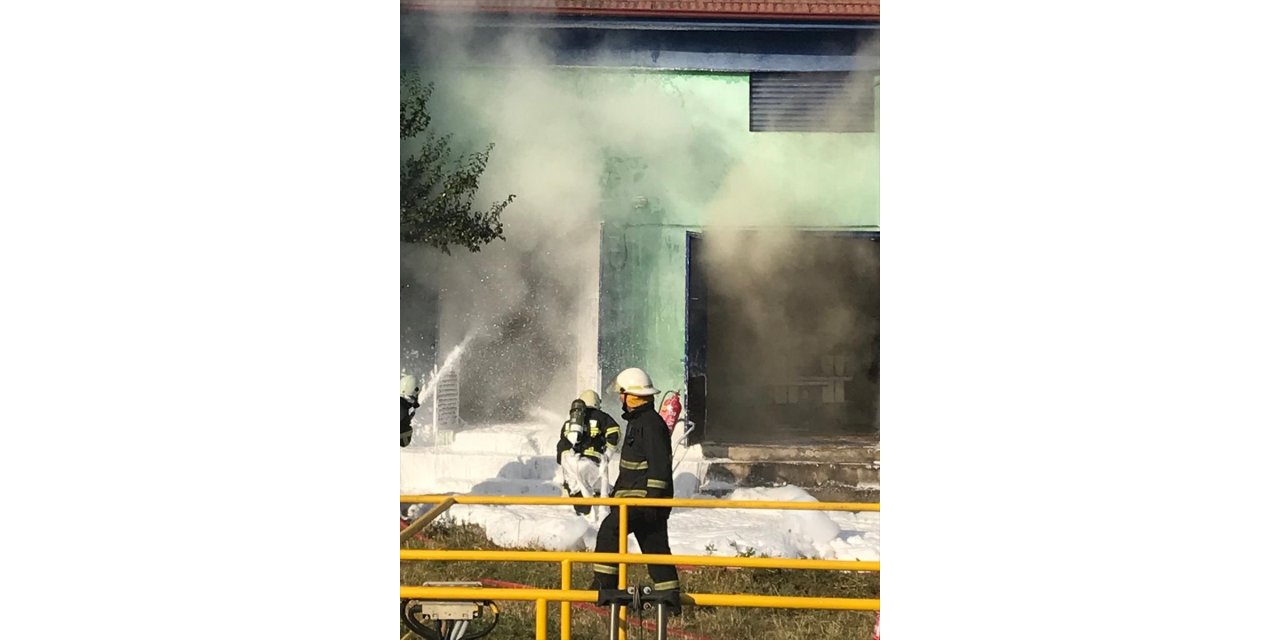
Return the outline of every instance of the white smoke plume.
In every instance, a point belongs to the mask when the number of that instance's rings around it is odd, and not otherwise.
[[[768,278],[769,266],[785,259],[788,242],[783,235],[771,234],[745,252],[732,249],[732,236],[744,227],[792,224],[806,204],[821,201],[833,181],[850,179],[848,168],[834,167],[807,175],[801,184],[776,184],[769,172],[788,158],[753,156],[735,114],[725,112],[723,101],[682,91],[660,75],[596,69],[589,78],[553,68],[550,51],[533,38],[518,35],[482,42],[462,17],[423,37],[416,65],[425,80],[436,83],[431,105],[436,130],[454,134],[454,153],[495,145],[476,200],[482,206],[514,192],[516,199],[503,213],[506,241],[495,241],[476,253],[456,251],[450,256],[419,247],[402,246],[402,278],[413,293],[403,304],[402,322],[410,336],[403,362],[423,379],[432,358],[447,353],[479,326],[486,330],[462,354],[463,418],[477,421],[516,420],[537,415],[540,407],[565,408],[582,388],[597,386],[594,357],[598,303],[600,225],[607,180],[621,181],[671,211],[707,210],[709,256],[728,289],[751,291],[751,277]],[[848,310],[833,314],[821,331],[839,331],[870,322]],[[760,331],[778,327],[778,315],[765,309],[751,312]],[[634,173],[617,158],[650,159]],[[438,343],[415,325],[431,325],[439,319]],[[744,157],[724,175],[723,158]],[[423,299],[420,292],[439,290],[439,299]],[[707,203],[708,184],[722,185]],[[615,372],[602,372],[606,384]]]

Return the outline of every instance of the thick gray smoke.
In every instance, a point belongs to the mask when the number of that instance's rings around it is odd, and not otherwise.
[[[708,371],[711,417],[717,424],[735,424],[746,430],[759,425],[757,435],[770,439],[785,438],[787,429],[806,438],[819,433],[832,436],[874,432],[878,427],[879,301],[879,243],[873,240],[780,229],[750,230],[712,227],[706,233],[706,253],[701,257],[708,276],[709,306]]]
[[[404,363],[415,358],[429,370],[431,357],[417,355],[445,352],[478,326],[486,329],[463,356],[463,418],[471,420],[518,420],[545,406],[559,413],[582,388],[599,386],[595,360],[598,308],[600,208],[608,159],[622,149],[639,156],[683,155],[678,140],[690,140],[690,126],[679,101],[658,78],[638,81],[622,76],[600,79],[612,89],[604,92],[583,91],[575,77],[553,69],[547,52],[534,42],[513,36],[484,48],[484,66],[474,66],[472,33],[455,26],[446,38],[434,33],[428,58],[445,62],[423,68],[423,75],[437,86],[431,105],[437,128],[480,136],[475,141],[456,137],[454,146],[495,144],[476,200],[484,204],[514,193],[518,197],[503,213],[506,241],[496,241],[476,253],[456,252],[451,257],[413,247],[402,247],[406,291],[419,291],[401,304],[414,310],[401,318],[407,334]],[[677,159],[651,172],[651,180],[679,184],[696,174],[687,161]],[[439,319],[439,345],[430,347],[428,334],[413,328]],[[440,292],[438,300],[428,300],[431,290]]]
[[[767,279],[770,266],[785,260],[786,238],[770,234],[748,253],[736,252],[720,236],[745,226],[782,225],[808,202],[821,201],[832,180],[848,180],[847,170],[837,167],[808,176],[802,184],[776,184],[763,176],[779,158],[747,160],[726,170],[706,158],[747,157],[747,141],[734,114],[716,114],[724,102],[681,94],[658,74],[638,76],[627,72],[593,74],[584,90],[582,75],[554,70],[549,52],[532,39],[517,37],[477,43],[476,33],[459,22],[420,38],[422,58],[415,61],[424,79],[436,83],[431,105],[435,129],[455,133],[454,153],[495,145],[477,197],[480,206],[516,193],[516,199],[503,213],[506,241],[495,241],[477,253],[459,252],[450,255],[402,245],[402,331],[404,338],[403,366],[425,379],[431,364],[473,331],[483,329],[462,357],[463,419],[478,422],[520,420],[548,409],[560,414],[581,389],[600,384],[595,362],[598,310],[600,208],[608,190],[602,185],[618,157],[661,159],[645,166],[644,192],[674,209],[706,208],[706,183],[723,184],[710,206],[708,240],[713,267],[728,288],[749,294],[752,280],[733,276],[743,267]],[[854,326],[871,333],[870,321],[849,309],[825,315],[815,332],[838,332]],[[761,332],[793,319],[760,307],[750,314]],[[438,339],[429,328],[439,324]],[[606,382],[615,372],[602,372]]]
[[[813,231],[799,232],[814,211],[831,210],[832,192],[877,192],[878,170],[878,138],[863,138],[852,163],[812,161],[825,156],[819,140],[793,148],[793,154],[746,155],[732,167],[707,210],[704,262],[711,299],[707,382],[737,379],[746,383],[727,387],[732,401],[720,403],[718,421],[740,425],[770,421],[770,428],[804,430],[804,421],[839,422],[841,433],[878,431],[879,365],[879,243],[868,239],[849,239]],[[795,401],[798,393],[814,396],[806,399],[828,405],[831,415],[791,415],[780,409]],[[848,101],[862,103],[879,85],[855,80],[844,87]],[[878,56],[878,39],[868,40],[856,54]],[[822,384],[822,378],[847,378],[839,390]],[[825,142],[848,147],[848,137],[824,137]],[[828,114],[830,128],[839,129],[843,114]],[[791,163],[802,163],[806,172],[784,171]],[[859,202],[848,202],[846,207],[869,206]],[[781,417],[763,415],[777,410]]]

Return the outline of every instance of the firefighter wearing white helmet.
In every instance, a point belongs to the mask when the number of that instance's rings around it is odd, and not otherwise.
[[[628,368],[617,375],[612,389],[620,395],[627,424],[626,434],[619,452],[619,473],[612,493],[612,497],[673,498],[672,458],[671,443],[666,423],[658,414],[654,405],[654,397],[659,393],[648,374],[640,368]],[[671,554],[667,525],[670,507],[630,507],[630,533],[634,534],[643,553],[656,554]],[[679,584],[675,567],[668,565],[648,565],[656,594],[669,604],[673,613],[679,614]],[[614,553],[618,552],[619,534],[618,510],[614,507],[600,525],[595,551],[599,553]],[[594,589],[619,589],[618,568],[616,564],[594,564]]]
[[[586,390],[571,404],[569,419],[563,424],[560,438],[557,444],[557,461],[560,466],[562,482],[566,495],[573,497],[600,497],[602,470],[618,445],[620,427],[610,415],[600,409],[600,399],[594,390]],[[590,515],[592,508],[588,505],[574,505],[575,512],[584,516]]]
[[[640,368],[629,368],[619,373],[612,388],[616,393],[630,395],[638,397],[651,397],[657,394],[658,390],[654,387],[648,374]]]
[[[587,417],[592,437],[596,437],[597,431],[604,439],[604,455],[602,459],[602,465],[607,466],[609,460],[616,452],[620,436],[620,426],[612,416],[601,409],[601,397],[593,390],[589,389],[583,391],[579,398],[587,405]]]
[[[419,405],[418,398],[418,385],[416,379],[413,375],[402,375],[400,382],[400,405],[401,411],[400,434],[400,446],[405,447],[410,443],[412,434],[411,421]]]

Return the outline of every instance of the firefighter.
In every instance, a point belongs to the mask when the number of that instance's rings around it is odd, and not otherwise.
[[[419,405],[417,396],[419,391],[416,379],[413,375],[403,375],[400,381],[400,405],[401,411],[400,434],[400,446],[405,447],[410,443],[412,435],[411,421]]]
[[[557,444],[557,461],[560,466],[564,492],[571,497],[598,497],[600,493],[601,470],[617,446],[620,428],[611,416],[599,409],[600,401],[598,394],[591,390],[586,390],[571,405],[569,419],[563,424],[560,438]],[[592,509],[590,505],[575,505],[574,509],[579,515],[588,516]]]
[[[601,397],[593,390],[584,390],[580,396],[587,408],[587,417],[590,437],[597,438],[597,446],[603,446],[604,455],[601,460],[602,464],[606,465],[615,452],[619,442],[621,428],[615,419],[609,414],[600,409]]]
[[[619,474],[611,495],[615,497],[673,498],[672,456],[671,444],[667,426],[654,407],[654,398],[658,392],[647,373],[638,368],[629,368],[618,374],[613,388],[620,396],[628,426],[619,453]],[[667,524],[671,508],[663,507],[628,507],[629,533],[634,534],[643,553],[670,554]],[[679,614],[679,584],[675,567],[668,565],[649,565],[649,572],[657,594],[672,603],[672,613]],[[619,541],[618,509],[614,507],[600,525],[595,551],[599,553],[617,553]],[[616,564],[594,564],[593,589],[619,589],[618,568]]]

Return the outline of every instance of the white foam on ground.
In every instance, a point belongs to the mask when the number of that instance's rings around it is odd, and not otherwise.
[[[841,512],[715,509],[674,509],[669,524],[669,533],[673,554],[730,556],[751,555],[791,558],[803,557],[846,560],[879,560],[879,512],[845,513]],[[769,488],[740,488],[726,496],[724,500],[757,500],[799,502],[816,502],[815,498],[798,487],[782,486]]]
[[[412,446],[401,448],[401,493],[406,494],[459,493],[522,496],[561,496],[554,451],[561,423],[548,414],[547,422],[494,425],[458,431],[449,444],[436,447]],[[799,557],[865,561],[879,559],[879,513],[759,510],[751,509],[678,509],[673,510],[668,526],[672,553],[689,555]],[[476,524],[499,546],[563,550],[593,550],[601,507],[592,519],[579,516],[568,506],[510,506],[454,505],[444,519]],[[674,448],[676,497],[712,497],[698,493],[705,485],[708,464],[699,446],[681,447]],[[759,488],[736,488],[722,500],[817,501],[814,497],[796,486]],[[609,466],[609,477],[616,478],[618,471],[616,456]],[[629,551],[640,552],[634,538],[629,538]]]

